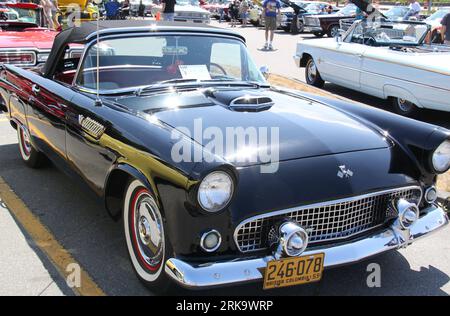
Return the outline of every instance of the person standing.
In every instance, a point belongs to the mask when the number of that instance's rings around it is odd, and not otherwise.
[[[263,10],[265,21],[265,42],[264,49],[272,50],[273,48],[272,44],[274,36],[274,32],[277,27],[277,16],[280,12],[281,5],[279,0],[265,0],[263,3]]]
[[[50,0],[50,1],[52,5],[51,12],[52,10],[52,18],[53,26],[55,30],[60,30],[60,25],[58,17],[58,13],[60,13],[58,2],[58,0]]]
[[[442,39],[445,45],[449,45],[450,47],[450,13],[449,13],[445,15],[441,22],[442,27],[441,32]]]
[[[172,21],[174,20],[174,16],[175,10],[176,0],[161,0],[163,16],[163,20],[166,21]]]
[[[42,7],[43,14],[45,19],[47,23],[48,28],[53,29],[54,29],[52,13],[53,4],[52,3],[50,0],[40,0],[40,4]]]
[[[240,5],[240,14],[242,22],[242,25],[243,27],[247,25],[248,15],[249,5],[247,1],[248,0],[242,0],[241,4]]]
[[[239,10],[239,4],[238,0],[233,0],[229,5],[229,10],[231,22],[231,27],[235,27],[238,20]]]
[[[412,18],[412,17],[417,19],[422,8],[417,0],[409,0],[410,6],[409,4],[409,9],[408,11],[403,18],[405,20]]]

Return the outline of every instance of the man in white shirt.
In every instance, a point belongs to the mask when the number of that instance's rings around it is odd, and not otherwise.
[[[409,9],[405,16],[402,18],[405,20],[407,20],[411,18],[412,17],[418,18],[420,12],[422,8],[417,0],[409,0]]]

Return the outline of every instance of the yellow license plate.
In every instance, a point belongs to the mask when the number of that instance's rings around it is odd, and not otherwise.
[[[321,281],[324,263],[324,252],[310,255],[292,258],[285,258],[280,260],[276,260],[268,262],[265,272],[263,289],[269,289],[290,286],[314,282]]]

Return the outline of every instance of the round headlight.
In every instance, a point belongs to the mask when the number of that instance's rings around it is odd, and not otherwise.
[[[198,201],[201,207],[205,210],[209,212],[216,212],[221,210],[227,205],[231,198],[233,194],[233,180],[231,176],[225,172],[221,171],[215,171],[205,176],[200,185],[198,191]]]
[[[443,173],[447,171],[450,167],[450,140],[445,140],[434,152],[432,158],[432,162],[434,170],[439,173]]]

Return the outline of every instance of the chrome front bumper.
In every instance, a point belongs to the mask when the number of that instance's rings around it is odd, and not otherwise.
[[[318,26],[304,26],[304,32],[311,33],[322,33],[323,31],[322,27]]]
[[[392,226],[365,238],[351,242],[334,246],[330,245],[322,248],[316,248],[303,252],[301,256],[317,253],[325,253],[325,259],[324,266],[328,268],[357,262],[389,250],[403,248],[420,238],[438,230],[449,223],[448,215],[439,206],[433,205],[424,210],[422,216],[407,230],[400,230],[397,221]],[[165,266],[165,273],[183,287],[192,288],[204,288],[262,280],[264,271],[268,262],[275,259],[272,255],[267,257],[239,259],[223,262],[214,262],[198,265],[194,265],[175,258],[167,259]]]

